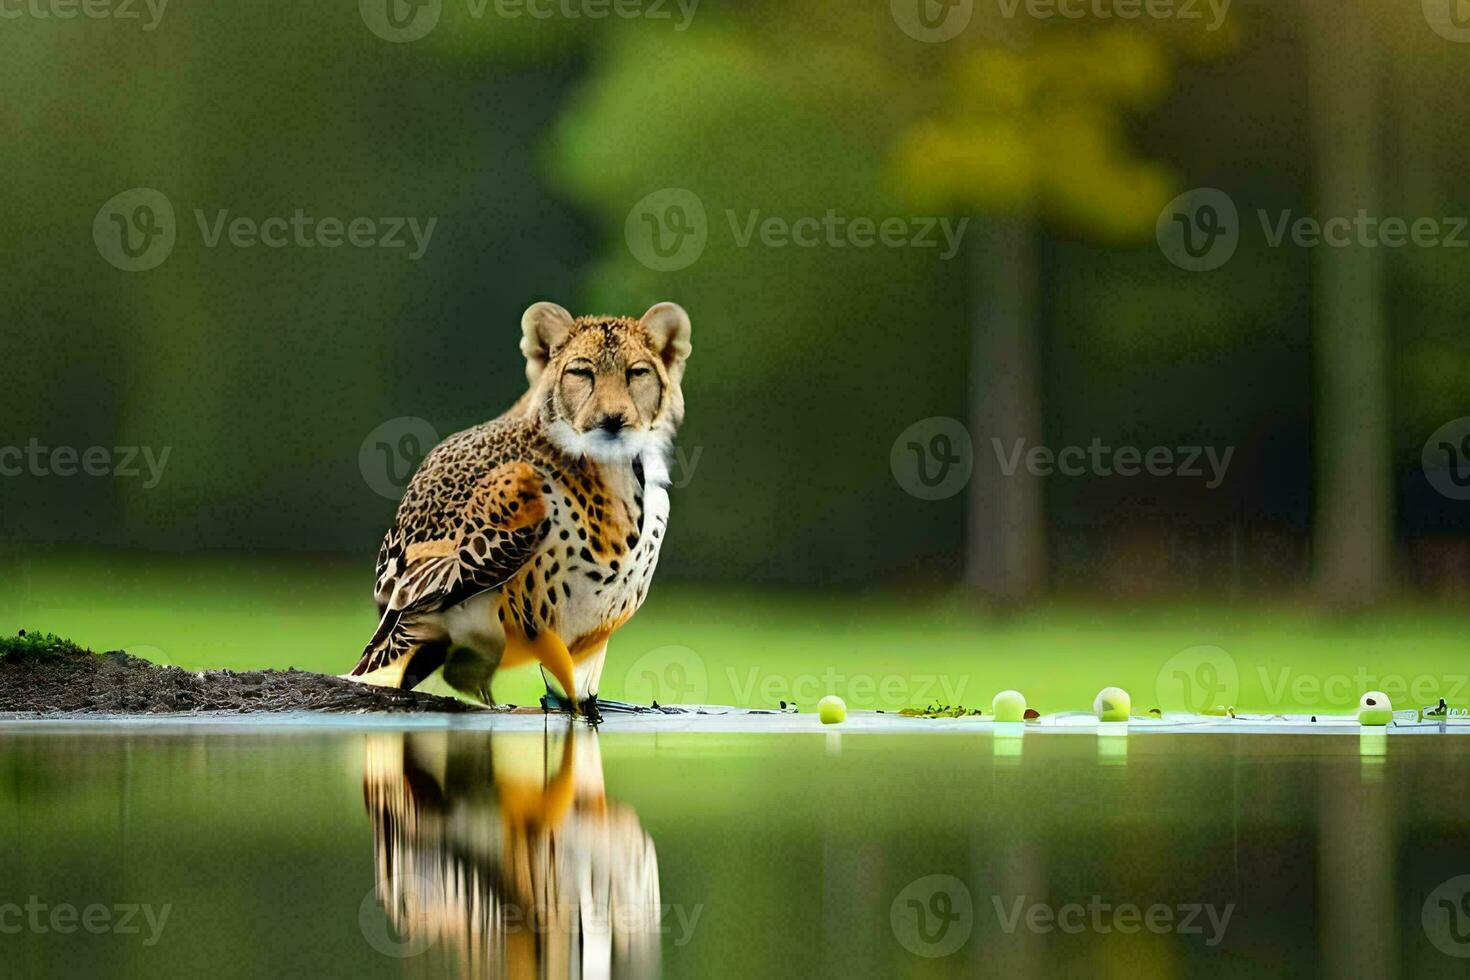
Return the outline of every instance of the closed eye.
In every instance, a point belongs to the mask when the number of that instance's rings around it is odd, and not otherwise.
[[[652,369],[646,365],[639,365],[633,367],[628,370],[627,375],[629,380],[633,380],[647,377],[652,374]]]
[[[572,376],[585,380],[591,381],[594,377],[594,373],[591,368],[579,365],[575,365],[568,368],[565,373]]]

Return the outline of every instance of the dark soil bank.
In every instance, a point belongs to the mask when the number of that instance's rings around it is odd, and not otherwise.
[[[331,676],[295,670],[234,672],[226,670],[193,671],[156,665],[119,651],[96,654],[49,635],[24,635],[0,639],[0,713],[76,714],[80,713],[143,714],[206,712],[256,713],[298,711],[349,712],[381,711],[462,713],[481,709],[451,698],[365,685]]]

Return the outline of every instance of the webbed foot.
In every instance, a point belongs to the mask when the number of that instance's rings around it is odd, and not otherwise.
[[[603,713],[620,714],[678,714],[687,713],[687,709],[660,705],[656,702],[647,706],[611,699],[603,699],[594,694],[580,702],[580,713],[595,725],[603,720]],[[574,712],[574,705],[559,693],[549,690],[541,699],[541,706],[547,711]]]
[[[539,701],[544,712],[553,711],[583,716],[593,724],[599,724],[602,720],[595,696],[583,700],[579,703],[575,703],[549,688]]]

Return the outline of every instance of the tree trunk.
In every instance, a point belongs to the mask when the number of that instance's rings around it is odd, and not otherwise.
[[[1393,506],[1390,385],[1383,250],[1360,243],[1354,230],[1351,243],[1342,248],[1319,243],[1313,255],[1314,303],[1316,502],[1313,554],[1320,598],[1333,606],[1360,606],[1380,599],[1390,580]],[[1382,218],[1382,54],[1359,3],[1317,3],[1311,6],[1309,93],[1315,168],[1315,213],[1322,222],[1335,217],[1353,218],[1361,211]]]
[[[973,305],[970,427],[975,449],[975,465],[970,485],[966,569],[969,585],[982,600],[1001,605],[1018,604],[1039,594],[1046,581],[1047,549],[1042,478],[1019,466],[1010,476],[1004,473],[997,455],[1009,458],[1019,439],[1027,450],[1043,439],[1039,376],[1037,306],[1036,232],[1029,218],[998,218],[981,225],[972,254]]]

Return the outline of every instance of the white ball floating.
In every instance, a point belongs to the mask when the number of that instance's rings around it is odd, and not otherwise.
[[[1100,691],[1093,702],[1093,712],[1101,722],[1127,722],[1131,714],[1131,696],[1124,690],[1117,687],[1108,687]]]
[[[844,721],[846,717],[846,707],[843,699],[835,695],[824,696],[818,703],[817,709],[820,722],[825,725],[838,724]]]
[[[1368,726],[1387,726],[1393,719],[1393,710],[1390,700],[1383,692],[1375,691],[1370,691],[1363,694],[1360,700],[1358,711],[1358,719],[1361,725]]]
[[[1005,723],[1024,722],[1027,705],[1025,697],[1020,692],[1013,690],[1006,690],[998,693],[994,696],[992,703],[992,709],[995,721]]]

